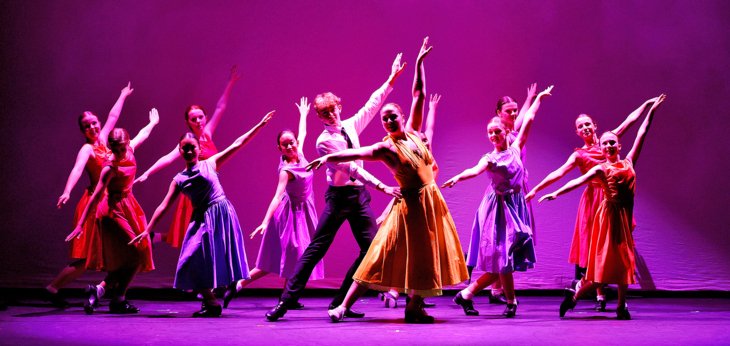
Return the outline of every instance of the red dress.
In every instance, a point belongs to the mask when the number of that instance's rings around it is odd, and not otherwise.
[[[99,179],[102,168],[107,161],[110,154],[109,148],[102,144],[92,145],[93,156],[89,158],[86,164],[85,169],[89,176],[90,186],[84,192],[76,206],[73,221],[73,226],[77,225],[80,217],[89,202],[94,189]],[[95,210],[90,210],[87,218],[82,225],[83,233],[77,238],[71,240],[71,258],[76,259],[86,259],[90,251],[93,253],[100,253],[101,248],[92,246],[91,235],[95,233],[96,222],[95,221]]]
[[[192,204],[187,196],[181,194],[178,203],[174,212],[172,222],[165,238],[165,241],[173,247],[178,248],[181,246],[192,215],[193,209]],[[212,140],[206,136],[202,136],[199,141],[201,152],[199,156],[200,161],[205,160],[219,152]]]
[[[633,232],[633,209],[635,189],[635,174],[631,160],[625,159],[612,164],[607,162],[602,164],[606,176],[601,182],[604,192],[604,199],[598,208],[592,231],[586,275],[587,280],[599,283],[610,284],[635,284],[634,276],[635,264]]]
[[[141,271],[150,271],[154,269],[151,245],[147,238],[135,246],[127,245],[135,236],[143,232],[146,226],[146,220],[143,210],[132,194],[132,187],[137,167],[133,154],[128,151],[128,157],[117,162],[112,161],[107,164],[111,167],[111,177],[107,187],[107,194],[103,196],[97,208],[96,217],[98,226],[92,240],[101,248],[101,252],[87,258],[87,268],[106,271],[110,272],[125,268],[136,267]]]
[[[575,264],[584,269],[587,265],[589,248],[594,220],[598,207],[603,200],[603,190],[600,181],[593,180],[589,182],[584,190],[579,202],[575,225],[575,228],[569,255],[569,263]],[[605,162],[605,157],[598,146],[593,146],[588,148],[579,148],[575,149],[576,157],[576,164],[583,175],[595,166]]]

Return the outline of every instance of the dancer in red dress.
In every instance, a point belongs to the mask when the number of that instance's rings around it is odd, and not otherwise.
[[[572,180],[556,191],[540,198],[540,201],[551,200],[584,184],[595,180],[599,181],[604,192],[604,198],[597,210],[592,231],[587,263],[587,270],[580,289],[576,292],[570,289],[566,290],[566,296],[560,307],[560,317],[576,305],[576,300],[600,284],[618,284],[617,319],[627,320],[631,318],[626,303],[626,292],[629,284],[634,283],[634,273],[635,267],[633,231],[633,211],[635,188],[635,175],[634,166],[637,162],[641,149],[657,108],[665,100],[665,95],[661,95],[653,104],[638,132],[633,146],[626,158],[621,160],[619,153],[621,148],[618,135],[606,131],[600,138],[600,145],[606,161],[592,168],[579,178]]]

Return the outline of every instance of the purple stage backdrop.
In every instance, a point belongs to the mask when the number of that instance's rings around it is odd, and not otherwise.
[[[75,119],[83,110],[95,111],[103,121],[123,86],[130,80],[135,92],[128,98],[118,125],[136,133],[147,121],[149,108],[158,108],[162,122],[136,154],[142,171],[175,146],[177,138],[186,130],[182,111],[191,103],[202,104],[211,113],[235,63],[243,77],[232,93],[228,109],[214,138],[221,149],[274,108],[278,114],[260,134],[222,169],[221,179],[248,235],[260,222],[275,189],[278,158],[274,137],[283,128],[297,128],[296,100],[330,90],[343,99],[343,117],[354,114],[388,75],[393,58],[401,51],[409,65],[388,100],[409,107],[414,61],[423,36],[430,35],[434,50],[426,61],[428,93],[442,93],[433,151],[440,165],[439,183],[473,164],[492,147],[485,135],[497,98],[507,94],[523,102],[528,84],[537,81],[539,90],[555,83],[554,94],[543,103],[530,136],[527,163],[531,186],[562,164],[574,148],[583,144],[574,132],[574,120],[580,112],[592,115],[602,130],[612,129],[645,100],[665,92],[669,97],[659,111],[637,166],[636,241],[641,289],[693,290],[704,289],[726,290],[730,285],[730,273],[726,260],[730,244],[728,183],[718,178],[730,170],[726,130],[730,74],[727,65],[730,60],[730,3],[723,1],[324,1],[179,1],[26,1],[2,4],[1,102],[3,178],[0,286],[44,286],[68,261],[68,246],[62,241],[70,230],[73,209],[88,181],[82,177],[65,209],[54,208],[83,139]],[[578,190],[552,203],[535,204],[538,262],[536,269],[516,276],[517,288],[560,288],[572,280],[573,270],[567,259],[579,194]],[[488,181],[484,175],[443,191],[464,244],[468,241],[473,216]],[[342,228],[325,259],[327,280],[310,283],[314,287],[335,287],[355,255],[356,245],[348,228]],[[135,186],[134,193],[150,218],[182,161]],[[177,251],[159,243],[155,248],[158,270],[138,276],[135,286],[171,287]],[[315,158],[314,141],[323,128],[312,111],[304,150],[308,158]],[[360,138],[364,145],[381,140],[385,133],[376,117]],[[321,211],[326,184],[323,170],[315,175],[316,204]],[[395,181],[381,163],[366,163],[366,168],[386,182]],[[245,240],[250,266],[256,261],[260,239]],[[388,199],[374,190],[372,206],[378,213]],[[281,288],[281,280],[272,277],[258,283],[258,287]],[[624,155],[632,144],[638,124],[624,138]],[[171,220],[169,214],[157,230],[164,231]],[[83,280],[97,280],[100,274],[91,273]]]

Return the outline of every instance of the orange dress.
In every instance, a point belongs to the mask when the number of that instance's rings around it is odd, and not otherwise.
[[[593,224],[597,210],[604,197],[602,186],[599,180],[594,179],[587,184],[580,198],[572,241],[569,254],[569,262],[583,268],[587,267],[589,249]],[[598,146],[594,146],[589,148],[579,148],[575,149],[576,155],[576,164],[582,175],[595,166],[605,162],[605,157]]]
[[[111,177],[107,187],[107,193],[101,200],[97,208],[96,217],[98,226],[92,240],[103,251],[87,258],[87,268],[112,272],[120,269],[137,267],[141,271],[150,271],[154,269],[151,244],[147,238],[135,246],[128,245],[129,241],[139,234],[143,232],[146,226],[146,220],[143,210],[132,194],[132,188],[137,166],[131,150],[126,158],[117,162],[112,161],[108,164],[111,168]]]
[[[381,225],[368,251],[353,277],[357,281],[373,289],[384,291],[394,288],[404,293],[414,289],[417,295],[426,296],[441,295],[442,287],[460,283],[468,279],[468,274],[460,243],[453,220],[438,187],[434,182],[433,161],[432,155],[416,136],[407,135],[418,146],[418,152],[412,151],[404,141],[393,141],[401,161],[394,175],[402,191],[403,198],[394,201],[392,208]]]
[[[633,274],[635,269],[634,242],[632,234],[633,209],[635,188],[635,174],[631,160],[625,159],[612,164],[607,162],[602,164],[606,176],[601,181],[604,192],[604,199],[598,208],[593,226],[587,266],[586,279],[594,282],[608,284],[631,284],[635,283]]]
[[[89,176],[90,186],[85,189],[76,207],[73,220],[73,226],[77,225],[80,217],[89,202],[94,189],[98,182],[101,171],[108,159],[111,151],[103,144],[92,145],[93,156],[89,158],[86,164],[85,169]],[[90,210],[87,217],[82,226],[83,232],[78,238],[74,238],[71,242],[71,258],[76,259],[87,259],[89,252],[96,253],[100,253],[101,248],[92,246],[91,235],[95,233],[96,222],[95,221],[95,210]]]
[[[173,247],[178,248],[181,246],[193,212],[193,206],[190,200],[187,196],[181,194],[174,212],[172,222],[164,240]],[[199,158],[200,161],[205,160],[219,152],[212,140],[206,136],[202,136],[199,141],[201,152]]]

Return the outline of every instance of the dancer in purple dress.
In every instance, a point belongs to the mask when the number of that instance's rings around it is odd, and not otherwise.
[[[181,192],[191,200],[194,210],[182,246],[175,277],[174,287],[180,289],[190,289],[198,291],[204,298],[201,310],[194,313],[193,317],[219,317],[223,310],[211,289],[227,286],[232,282],[249,277],[241,228],[234,208],[226,197],[218,178],[217,168],[252,139],[261,128],[266,125],[273,115],[273,111],[265,115],[257,125],[239,138],[226,149],[205,160],[199,161],[200,145],[194,134],[186,133],[179,142],[180,152],[186,162],[186,169],[175,176],[164,199],[155,211],[146,229],[130,243],[138,242],[146,238],[162,216]]]
[[[278,274],[281,278],[290,279],[294,273],[294,267],[308,245],[318,222],[312,188],[313,172],[306,170],[307,161],[301,149],[306,137],[306,119],[311,106],[303,96],[297,106],[300,116],[298,137],[290,130],[281,131],[277,137],[277,147],[282,154],[278,172],[279,179],[276,191],[262,222],[251,234],[251,239],[259,233],[263,236],[255,268],[250,271],[250,278],[230,283],[224,297],[224,308],[226,308],[237,293],[249,284],[271,273]],[[313,269],[310,279],[316,280],[324,278],[324,263],[320,261]],[[301,308],[300,304],[295,308]]]
[[[527,112],[513,143],[509,141],[509,126],[499,117],[492,118],[488,126],[488,136],[494,147],[493,151],[485,155],[474,167],[467,169],[444,183],[442,187],[452,187],[460,181],[472,178],[486,171],[492,180],[477,211],[472,232],[467,261],[468,264],[485,273],[456,295],[454,302],[462,307],[466,315],[479,315],[478,311],[474,309],[472,299],[474,295],[488,286],[498,279],[502,282],[507,304],[502,316],[510,318],[515,316],[517,307],[514,289],[513,272],[532,268],[535,261],[535,256],[531,226],[532,222],[523,192],[525,171],[521,157],[522,151],[526,143],[531,125],[543,97],[549,95],[553,87],[551,86],[538,95],[535,101]]]

